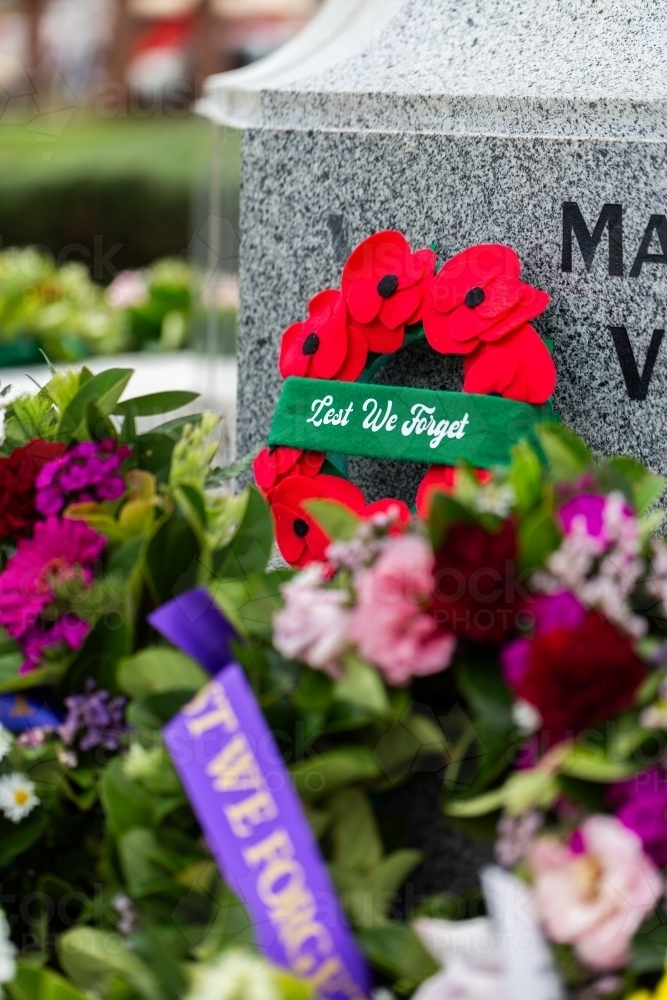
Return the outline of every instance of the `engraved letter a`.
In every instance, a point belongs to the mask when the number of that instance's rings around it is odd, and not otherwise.
[[[610,327],[610,329],[630,399],[641,401],[646,400],[649,385],[664,335],[664,330],[660,329],[654,330],[645,361],[641,378],[626,327]]]
[[[604,204],[592,234],[590,232],[577,203],[573,202],[563,202],[563,219],[562,272],[572,273],[573,241],[573,234],[576,236],[586,269],[590,272],[596,252],[601,241],[605,227],[608,227],[609,245],[609,256],[608,273],[612,276],[623,276],[623,213],[622,206],[618,204]]]

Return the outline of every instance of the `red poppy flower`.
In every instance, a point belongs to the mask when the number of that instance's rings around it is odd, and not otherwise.
[[[557,373],[553,359],[545,343],[530,325],[526,325],[498,344],[484,344],[473,354],[464,360],[464,391],[479,394],[489,394],[496,393],[506,398],[538,405],[545,403],[555,391]]]
[[[64,443],[47,442],[40,439],[34,439],[25,446],[14,450],[9,457],[0,458],[0,538],[14,538],[30,536],[35,522],[40,516],[35,507],[35,484],[37,476],[44,465],[62,456],[67,449]]]
[[[511,248],[496,244],[483,244],[471,248],[457,255],[447,262],[432,282],[428,301],[424,310],[424,324],[427,340],[433,348],[441,353],[467,354],[476,349],[480,342],[493,342],[501,339],[539,316],[547,307],[550,301],[549,295],[519,280],[521,264],[517,254]]]
[[[326,290],[315,296],[309,303],[307,320],[291,325],[282,336],[279,365],[280,374],[284,377],[293,376],[354,381],[359,377],[366,363],[368,348],[363,335],[348,325],[344,299],[340,292],[335,290]]]
[[[461,473],[461,468],[454,466],[436,466],[430,467],[420,484],[416,499],[416,505],[417,511],[422,518],[427,519],[429,515],[430,509],[434,494],[438,492],[450,494],[455,492]],[[492,480],[492,475],[488,470],[476,469],[475,475],[480,485],[484,485]]]
[[[391,353],[402,347],[406,326],[420,321],[424,303],[435,270],[436,254],[428,248],[413,254],[405,237],[397,231],[386,231],[373,235],[364,241],[353,251],[344,268],[342,279],[342,292],[352,319],[351,328],[364,334],[370,352]]]
[[[389,535],[398,535],[403,533],[405,529],[409,524],[411,519],[411,514],[408,507],[404,502],[389,498],[374,502],[366,506],[362,514],[363,520],[368,520],[374,516],[380,514],[385,514],[390,515],[394,519],[391,527],[389,530]]]
[[[312,478],[320,472],[325,460],[325,454],[318,452],[306,451],[288,447],[280,446],[273,448],[265,448],[256,457],[253,464],[253,471],[256,484],[263,493],[268,496],[271,492],[282,480],[291,475],[296,475]]]
[[[327,475],[318,475],[313,478],[301,476],[292,476],[284,480],[274,489],[271,499],[271,508],[274,519],[277,543],[282,555],[290,565],[300,568],[314,561],[324,561],[326,550],[331,540],[303,505],[305,501],[318,498],[333,500],[346,506],[357,514],[361,514],[365,506],[365,499],[361,491],[346,479]]]

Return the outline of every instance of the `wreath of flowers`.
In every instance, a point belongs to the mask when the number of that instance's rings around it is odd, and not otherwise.
[[[307,318],[290,326],[282,335],[278,370],[282,376],[369,383],[388,358],[406,346],[424,339],[438,354],[464,356],[463,392],[496,395],[512,400],[541,406],[553,395],[557,371],[547,345],[530,323],[546,310],[551,296],[521,280],[521,260],[512,248],[498,244],[478,244],[452,257],[438,270],[435,248],[413,251],[403,233],[389,230],[368,237],[352,253],[344,267],[340,289],[325,289],[309,301]],[[363,494],[325,454],[281,446],[262,450],[252,466],[256,483],[270,504],[278,546],[286,561],[297,568],[323,559],[330,539],[306,508],[306,502],[315,499],[335,500],[365,520],[381,513],[391,514],[399,527],[411,516],[406,504],[390,497],[367,506]],[[431,465],[415,496],[417,513],[426,516],[434,490],[451,491],[456,483],[457,467]],[[481,483],[491,478],[487,470],[476,470]]]

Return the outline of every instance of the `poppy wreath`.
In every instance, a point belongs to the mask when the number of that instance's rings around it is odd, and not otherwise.
[[[498,244],[478,244],[454,256],[438,270],[434,247],[413,251],[405,237],[398,231],[384,231],[367,238],[353,251],[343,269],[341,288],[321,291],[308,303],[307,318],[290,326],[282,335],[278,369],[284,379],[369,384],[386,360],[401,349],[423,339],[439,354],[464,356],[463,392],[541,407],[552,397],[557,373],[549,349],[530,323],[543,313],[551,300],[548,294],[521,280],[521,260],[512,248]],[[382,513],[394,518],[397,531],[410,517],[405,503],[390,498],[368,505],[361,490],[347,479],[347,462],[342,455],[280,444],[262,450],[253,464],[255,481],[272,508],[278,546],[287,563],[300,568],[313,561],[323,561],[330,539],[305,506],[312,499],[328,499],[340,503],[364,520]],[[452,492],[459,472],[456,466],[432,464],[422,481],[416,497],[416,512],[426,517],[434,491]],[[487,468],[475,470],[481,484],[492,478]],[[333,423],[346,423],[342,410]]]

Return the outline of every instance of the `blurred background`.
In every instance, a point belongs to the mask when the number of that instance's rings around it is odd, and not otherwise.
[[[92,358],[91,367],[105,366],[110,355],[133,354],[143,379],[184,388],[188,380],[219,408],[232,406],[238,294],[239,135],[196,116],[194,108],[207,75],[242,66],[270,53],[296,33],[316,11],[321,0],[0,0],[0,382],[22,387],[25,371],[34,378],[45,352],[54,363]]]

